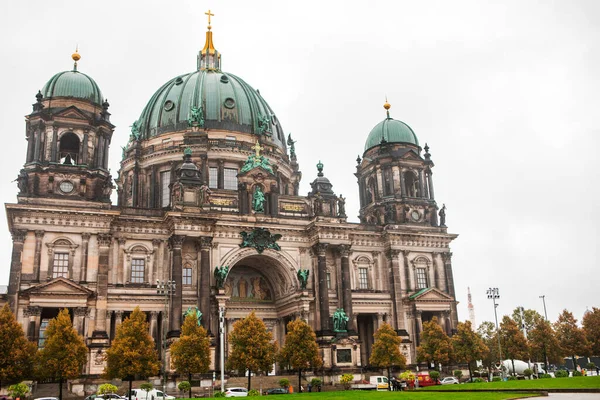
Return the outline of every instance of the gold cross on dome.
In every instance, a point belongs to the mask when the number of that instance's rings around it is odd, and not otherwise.
[[[250,148],[254,150],[255,150],[255,158],[259,158],[260,156],[260,151],[264,149],[264,147],[261,147],[258,140],[257,140],[255,145]]]
[[[214,14],[212,14],[210,10],[207,10],[209,11],[204,14],[208,16],[208,24],[210,27],[211,21],[211,16],[214,16]]]

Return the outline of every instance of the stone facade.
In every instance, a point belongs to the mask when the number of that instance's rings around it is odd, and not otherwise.
[[[301,175],[292,140],[274,140],[277,130],[268,126],[276,119],[264,120],[258,133],[248,129],[233,130],[230,125],[197,118],[185,126],[177,125],[156,135],[133,134],[124,149],[117,180],[118,204],[113,206],[109,200],[113,186],[107,168],[108,149],[114,129],[109,120],[108,105],[74,98],[39,98],[27,120],[26,134],[29,144],[19,183],[18,203],[5,205],[13,244],[8,300],[30,339],[42,343],[46,324],[62,307],[70,309],[75,329],[83,335],[90,350],[86,373],[94,376],[103,372],[103,356],[119,325],[136,306],[147,314],[150,332],[160,353],[177,339],[185,310],[196,306],[203,313],[202,323],[213,336],[213,354],[218,354],[219,307],[225,308],[225,331],[230,333],[233,323],[254,309],[280,344],[284,342],[286,322],[299,317],[308,322],[317,333],[326,369],[357,369],[368,364],[374,333],[385,320],[403,337],[402,352],[414,364],[422,323],[436,316],[449,335],[458,324],[449,244],[455,237],[438,218],[438,207],[434,199],[430,154],[416,144],[383,142],[366,150],[356,169],[361,207],[359,223],[347,222],[344,197],[335,195],[320,163],[308,196],[297,194]],[[339,308],[349,317],[346,328],[336,331],[332,317]],[[217,286],[214,271],[221,266],[229,267],[222,289]],[[305,289],[299,279],[299,270],[309,270]],[[213,357],[213,369],[220,370],[218,357]],[[208,68],[205,74],[222,72]]]

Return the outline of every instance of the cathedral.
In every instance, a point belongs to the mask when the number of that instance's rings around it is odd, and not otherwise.
[[[30,340],[43,346],[47,324],[62,308],[69,308],[74,326],[90,348],[85,375],[98,376],[104,369],[104,355],[120,323],[138,306],[147,316],[149,331],[162,358],[169,359],[169,345],[178,338],[183,317],[192,312],[211,335],[212,369],[220,372],[219,352],[228,353],[227,335],[235,321],[255,311],[281,345],[284,341],[288,321],[303,318],[316,332],[326,375],[368,368],[374,333],[383,322],[390,323],[402,339],[401,351],[413,365],[423,323],[435,317],[449,335],[456,329],[457,317],[450,242],[458,236],[447,231],[444,208],[435,201],[432,170],[434,166],[427,144],[422,148],[413,129],[391,116],[389,103],[385,102],[381,121],[374,121],[371,132],[364,132],[365,144],[354,171],[360,203],[359,222],[348,222],[344,196],[335,194],[321,162],[309,173],[311,190],[306,194],[299,191],[302,174],[291,135],[286,135],[275,111],[259,93],[237,75],[221,70],[221,55],[214,44],[210,21],[204,46],[198,53],[196,69],[168,80],[152,96],[131,128],[129,136],[114,133],[109,104],[94,79],[79,69],[80,53],[73,53],[74,69],[54,74],[37,94],[25,127],[27,149],[18,178],[17,202],[5,205],[13,242],[7,300]],[[123,146],[118,176],[111,176],[108,167],[109,145]],[[224,346],[218,341],[221,325],[225,333]]]

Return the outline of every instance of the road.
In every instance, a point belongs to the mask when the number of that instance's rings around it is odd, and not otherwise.
[[[555,400],[596,400],[600,399],[600,393],[549,393],[548,398]],[[546,397],[536,397],[540,399]]]

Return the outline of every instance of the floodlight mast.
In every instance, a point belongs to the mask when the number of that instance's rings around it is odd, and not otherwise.
[[[163,372],[163,394],[166,393],[166,378],[167,374],[166,357],[167,344],[166,339],[168,326],[165,326],[168,320],[169,316],[169,301],[172,295],[175,291],[176,285],[175,281],[168,280],[164,281],[157,280],[157,293],[164,296],[165,316],[162,320],[161,328],[162,332],[162,350],[161,361]]]
[[[499,288],[489,288],[487,291],[487,295],[488,299],[492,299],[493,300],[495,320],[496,326],[496,333],[498,341],[499,354],[500,362],[500,366],[502,378],[504,378],[504,369],[500,338],[498,322],[497,315],[497,311],[496,309],[498,305],[496,302],[496,299],[500,298],[499,292]]]

